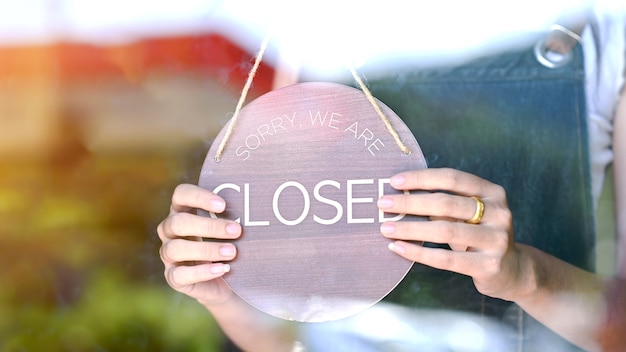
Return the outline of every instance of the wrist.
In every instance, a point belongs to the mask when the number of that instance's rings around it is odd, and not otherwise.
[[[239,297],[224,283],[224,285],[219,285],[215,286],[213,291],[214,295],[209,295],[209,297],[197,297],[196,300],[198,302],[209,310],[233,303],[233,300],[235,300]]]
[[[220,299],[209,299],[197,298],[196,301],[200,303],[202,305],[209,310],[218,309],[218,308],[229,304],[233,299],[232,294],[231,295],[227,295],[219,298]]]
[[[520,243],[515,243],[515,251],[519,254],[517,255],[518,261],[519,273],[516,285],[508,300],[519,303],[532,299],[541,288],[545,279],[545,272],[542,267],[537,255],[537,249]]]

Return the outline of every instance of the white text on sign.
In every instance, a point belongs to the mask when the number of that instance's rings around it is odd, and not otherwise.
[[[385,213],[376,207],[376,200],[384,195],[384,186],[389,183],[389,179],[357,179],[345,181],[346,196],[345,217],[344,216],[344,206],[338,201],[321,195],[321,188],[330,187],[340,190],[342,186],[340,182],[333,180],[321,180],[313,187],[312,198],[316,201],[330,206],[335,209],[334,216],[323,218],[316,214],[312,214],[313,222],[323,225],[332,225],[344,218],[347,224],[355,224],[372,223],[376,220],[380,223],[387,221],[400,221],[406,214],[400,214],[393,217],[385,217]],[[274,219],[253,219],[250,208],[251,196],[250,183],[244,183],[243,186],[232,183],[224,183],[214,188],[213,193],[218,194],[222,191],[229,189],[238,193],[243,193],[243,226],[269,226],[272,220],[290,226],[298,225],[311,216],[311,193],[304,185],[296,181],[288,181],[279,185],[273,193],[271,206]],[[301,194],[302,208],[301,213],[293,219],[286,219],[279,205],[279,200],[283,191],[291,187],[295,188]],[[354,205],[372,203],[372,208],[377,213],[377,217],[356,217],[354,213]],[[374,196],[370,197],[354,197],[355,187],[366,188]],[[210,217],[217,218],[214,213],[210,213]],[[237,218],[236,221],[241,223],[241,218]]]
[[[324,127],[336,130],[342,130],[348,138],[352,138],[357,142],[362,143],[371,155],[375,156],[377,151],[386,146],[382,140],[369,128],[365,126],[360,126],[358,121],[353,122],[346,120],[342,114],[336,112],[324,111],[326,112],[309,110],[306,114],[293,113],[275,117],[257,127],[253,133],[249,134],[242,140],[240,145],[234,150],[236,155],[244,160],[248,160],[254,151],[258,149],[265,143],[271,139],[282,133],[286,133],[293,129],[304,128],[305,126]],[[301,118],[302,114],[306,117]]]

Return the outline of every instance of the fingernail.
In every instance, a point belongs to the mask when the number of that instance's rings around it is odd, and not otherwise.
[[[240,233],[240,225],[235,223],[231,223],[226,226],[226,232],[231,235],[239,235]]]
[[[228,264],[215,264],[210,267],[210,272],[213,274],[222,274],[226,273],[230,271],[230,265]]]
[[[210,203],[211,206],[213,211],[218,212],[220,212],[224,210],[226,205],[225,206],[225,201],[222,199],[217,198],[211,200]]]
[[[219,248],[219,252],[221,256],[226,258],[230,258],[234,257],[235,253],[235,247],[231,245],[224,245]]]
[[[399,244],[395,242],[390,242],[388,245],[388,249],[396,253],[401,254],[405,254],[406,252],[406,248],[400,244]]]
[[[379,199],[377,203],[378,207],[382,209],[391,208],[393,205],[393,199],[389,197],[385,196],[384,196],[380,198]]]
[[[395,232],[396,228],[395,224],[389,223],[383,223],[380,228],[381,233],[387,235],[392,234]]]
[[[400,187],[404,185],[406,181],[406,180],[405,176],[401,175],[394,175],[390,180],[390,184],[395,187]]]

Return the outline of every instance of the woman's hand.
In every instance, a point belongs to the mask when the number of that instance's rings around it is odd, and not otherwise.
[[[193,298],[205,305],[220,303],[228,299],[232,294],[231,290],[221,277],[231,269],[227,262],[235,258],[236,254],[236,247],[231,243],[213,241],[203,241],[203,239],[215,239],[226,240],[238,238],[241,234],[241,226],[236,222],[225,219],[217,219],[196,215],[196,210],[200,209],[215,213],[223,212],[226,204],[222,198],[206,190],[194,185],[182,184],[177,187],[173,194],[169,216],[158,225],[157,231],[162,243],[160,255],[165,267],[164,274],[167,282],[172,288]]]
[[[471,276],[477,289],[485,295],[508,300],[513,300],[530,288],[529,278],[535,277],[527,272],[529,267],[514,242],[513,237],[512,214],[507,205],[506,194],[502,187],[468,173],[452,169],[425,169],[401,173],[391,178],[391,185],[398,190],[413,190],[430,191],[413,194],[385,195],[378,200],[378,207],[388,213],[403,213],[429,217],[430,221],[411,222],[407,221],[389,222],[382,224],[381,231],[384,236],[398,241],[390,243],[390,250],[410,260],[433,267]],[[478,197],[484,204],[484,213],[478,224],[472,224],[465,222],[476,215],[478,203],[472,196]],[[452,250],[420,246],[421,242],[449,244]]]

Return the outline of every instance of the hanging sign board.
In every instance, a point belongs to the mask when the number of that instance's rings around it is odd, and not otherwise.
[[[198,185],[222,196],[228,204],[223,214],[204,214],[237,220],[243,227],[242,236],[234,242],[238,249],[237,258],[231,262],[231,271],[223,277],[234,291],[246,301],[264,312],[283,319],[311,322],[335,320],[355,314],[378,302],[398,284],[410,269],[412,262],[397,256],[387,249],[388,240],[380,234],[380,224],[385,221],[421,220],[415,217],[380,212],[375,202],[384,194],[399,193],[389,186],[388,179],[397,172],[426,168],[425,159],[413,135],[393,111],[380,102],[378,104],[401,140],[411,151],[408,155],[399,148],[394,138],[362,91],[347,86],[331,83],[312,82],[298,84],[272,91],[258,98],[242,109],[233,131],[227,141],[219,162],[215,160],[216,150],[224,137],[227,126],[221,131],[206,157]]]

